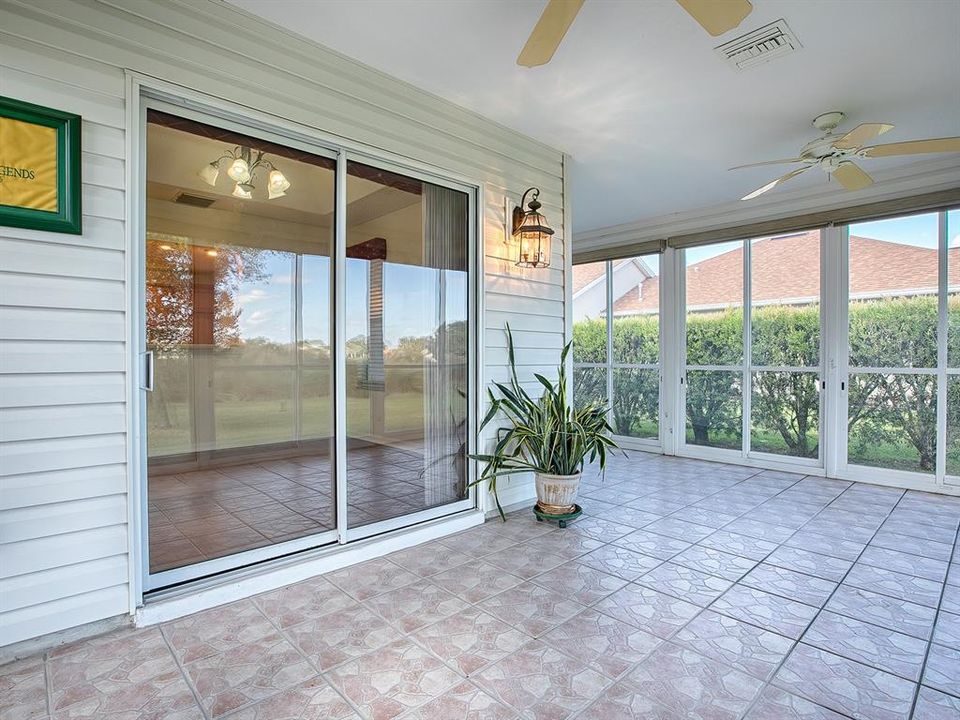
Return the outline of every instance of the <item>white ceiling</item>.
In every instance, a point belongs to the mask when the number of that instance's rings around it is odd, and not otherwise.
[[[229,0],[244,9],[570,153],[574,159],[573,192],[575,229],[581,231],[733,201],[786,171],[777,166],[727,173],[729,166],[796,155],[801,145],[818,135],[808,122],[817,114],[838,108],[848,114],[848,128],[866,120],[896,124],[881,142],[960,135],[960,0],[753,0],[754,11],[736,31],[713,39],[672,0],[587,0],[551,64],[532,70],[514,63],[546,0]],[[730,68],[712,50],[717,44],[783,17],[804,46],[801,51],[740,73]],[[864,160],[867,171],[879,171],[918,160],[914,158]],[[812,171],[790,183],[796,189],[828,182],[824,174]]]

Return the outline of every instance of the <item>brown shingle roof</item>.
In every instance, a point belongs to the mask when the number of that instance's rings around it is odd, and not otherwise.
[[[809,302],[820,295],[819,230],[796,235],[759,240],[753,244],[751,255],[753,270],[751,281],[753,302]],[[887,291],[934,290],[937,285],[937,250],[856,236],[850,237],[850,293],[852,297],[868,296]],[[688,266],[686,278],[688,307],[692,309],[736,305],[742,302],[742,245],[733,250]],[[660,279],[654,277],[643,282],[641,294],[634,287],[614,302],[614,314],[642,313],[657,310]],[[950,248],[949,255],[950,285],[960,284],[960,248]]]
[[[573,294],[577,293],[592,282],[602,276],[605,270],[605,261],[582,264],[573,266]]]

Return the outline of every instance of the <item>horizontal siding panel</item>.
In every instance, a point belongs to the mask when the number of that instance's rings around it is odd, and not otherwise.
[[[83,152],[82,157],[82,170],[84,183],[123,191],[125,180],[124,161],[121,159]]]
[[[99,155],[123,160],[126,151],[125,130],[92,122],[84,118],[82,125],[82,143],[84,151]]]
[[[54,503],[60,503],[123,493],[127,490],[126,465],[117,463],[109,465],[95,466],[83,468],[73,468],[44,472],[6,476],[0,476],[0,511]]]
[[[122,403],[107,404],[13,408],[0,408],[0,440],[5,442],[101,434],[124,433],[126,417],[125,407]]]
[[[123,312],[61,309],[0,307],[0,339],[9,340],[65,340],[124,341],[126,334],[126,320]]]
[[[25,407],[34,406],[84,404],[107,402],[124,402],[126,393],[124,375],[120,373],[66,373],[62,374],[10,375],[0,375],[0,407]]]
[[[516,348],[545,349],[554,349],[558,351],[563,347],[565,341],[562,332],[548,332],[522,331],[512,327],[512,332]],[[485,332],[485,347],[488,353],[491,349],[507,347],[507,336],[503,328],[499,327],[493,328],[489,327]]]
[[[562,316],[516,315],[506,311],[486,310],[487,327],[492,328],[505,328],[508,322],[512,330],[522,330],[542,332],[554,332],[562,335],[564,331],[564,321]]]
[[[488,297],[498,295],[502,296],[534,298],[563,302],[565,298],[562,284],[555,284],[545,281],[521,280],[517,278],[491,275],[487,275],[485,282],[486,293]]]
[[[20,228],[4,227],[0,230],[0,238],[25,241],[36,244],[50,244],[56,247],[69,246],[123,251],[126,247],[125,226],[123,220],[85,216],[83,220],[83,235],[56,234]],[[9,269],[4,263],[4,269]]]
[[[123,128],[125,120],[124,101],[122,97],[96,92],[65,83],[50,77],[43,77],[6,66],[0,77],[0,94],[26,100],[33,103],[77,114],[104,125]]]
[[[90,216],[121,220],[125,219],[125,203],[123,190],[114,189],[101,187],[84,183],[82,190],[83,213],[85,217]]]
[[[123,280],[125,276],[124,254],[117,251],[73,245],[62,245],[55,242],[39,242],[31,240],[21,240],[0,236],[0,254],[3,258],[2,270],[8,273],[23,273],[116,280]],[[9,305],[8,292],[0,280],[0,302]],[[3,236],[8,235],[4,227]]]
[[[0,475],[12,475],[125,462],[126,456],[125,435],[120,434],[10,442],[0,443]]]
[[[563,311],[563,300],[550,300],[519,295],[505,295],[497,293],[487,293],[485,304],[485,308],[488,313],[498,311],[527,315],[538,315],[552,317],[562,317]]]
[[[127,525],[117,525],[7,544],[3,546],[4,561],[0,567],[0,578],[10,578],[51,568],[68,566],[78,563],[127,553]]]
[[[63,567],[50,569],[6,579],[0,581],[0,611],[5,613],[62,599],[66,595],[75,596],[122,585],[127,582],[127,555],[118,555]]]
[[[105,95],[122,100],[126,91],[124,74],[121,69],[49,47],[41,47],[13,35],[5,35],[3,40],[6,50],[3,57],[4,65],[28,74],[39,76],[45,81],[50,78],[69,83],[79,89],[89,91],[98,97]]]
[[[546,349],[525,347],[517,350],[517,366],[547,366],[557,368],[560,359],[561,348],[550,348]],[[508,365],[508,352],[505,348],[486,348],[484,358],[487,369],[491,368]]]
[[[35,605],[0,615],[0,645],[10,644],[130,612],[127,583],[115,586],[78,595],[71,595],[52,602]]]
[[[126,301],[124,283],[120,281],[53,276],[23,275],[0,273],[0,281],[2,304],[9,306],[14,306],[92,310],[123,310]]]
[[[0,352],[0,374],[30,373],[124,372],[126,360],[123,342],[5,341]]]
[[[127,506],[126,495],[114,495],[104,497],[0,511],[0,544],[15,543],[68,533],[123,524],[127,522]]]

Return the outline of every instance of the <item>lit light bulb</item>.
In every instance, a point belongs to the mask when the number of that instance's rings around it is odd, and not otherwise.
[[[216,257],[218,254],[217,250],[209,249],[205,251],[207,255],[212,257]]]
[[[243,199],[251,199],[254,186],[250,184],[238,182],[232,194],[235,197]]]
[[[168,244],[162,244],[158,247],[163,250],[168,250],[166,251],[172,250],[172,246]]]
[[[227,172],[228,176],[233,180],[239,184],[248,182],[251,178],[249,164],[242,158],[235,158],[231,164]]]
[[[285,191],[289,188],[291,184],[279,170],[274,169],[269,173],[268,190],[268,199],[274,199],[280,197],[285,196]]]
[[[219,175],[219,168],[217,163],[211,162],[200,170],[198,174],[201,179],[210,186],[215,186],[217,180]]]

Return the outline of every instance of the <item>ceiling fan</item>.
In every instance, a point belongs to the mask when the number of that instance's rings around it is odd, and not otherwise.
[[[780,185],[794,177],[816,166],[834,178],[847,190],[860,190],[873,184],[873,179],[853,161],[857,159],[946,152],[960,152],[960,137],[906,141],[881,145],[865,146],[866,143],[894,128],[893,124],[881,123],[864,123],[845,133],[834,132],[845,118],[845,113],[834,111],[817,116],[811,124],[825,134],[801,147],[799,157],[740,165],[729,170],[734,170],[759,166],[801,162],[802,166],[758,188],[741,199],[750,200]]]
[[[517,60],[518,65],[529,67],[544,65],[550,61],[583,4],[584,0],[549,0]],[[718,36],[738,26],[752,10],[752,4],[747,0],[676,0],[711,36]]]

